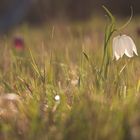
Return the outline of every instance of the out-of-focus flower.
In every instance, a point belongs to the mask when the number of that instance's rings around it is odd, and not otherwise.
[[[21,99],[20,98],[17,94],[13,93],[6,93],[1,95],[0,96],[0,117],[5,119],[9,119],[12,118],[10,119],[16,118],[17,114],[18,116],[19,108],[19,104],[21,103]]]
[[[57,109],[60,103],[60,96],[58,95],[57,94],[54,98],[56,102],[52,110],[52,112],[55,112]]]
[[[55,96],[55,101],[60,101],[60,96],[58,95]]]
[[[25,47],[24,39],[21,37],[15,37],[14,40],[14,45],[15,49],[19,50],[23,50]]]
[[[72,81],[71,79],[71,84],[74,86],[78,85],[78,79],[73,79]]]
[[[113,58],[115,57],[117,61],[120,57],[121,58],[124,54],[127,56],[131,58],[132,56],[133,58],[133,52],[137,55],[138,55],[136,47],[132,39],[130,39],[132,38],[126,35],[117,35],[119,36],[114,37],[113,42]]]
[[[8,94],[4,94],[0,96],[0,100],[1,99],[9,101],[20,101],[20,98],[17,94],[13,93],[6,93]]]

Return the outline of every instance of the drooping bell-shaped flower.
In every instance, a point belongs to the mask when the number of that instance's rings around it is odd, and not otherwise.
[[[114,36],[113,43],[113,59],[115,56],[116,60],[117,60],[123,56],[124,54],[129,57],[131,57],[129,58],[133,57],[134,52],[137,56],[138,55],[136,47],[132,39],[130,39],[132,38],[126,35],[119,35],[115,37]]]

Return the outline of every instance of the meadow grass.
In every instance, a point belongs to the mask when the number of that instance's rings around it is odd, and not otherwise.
[[[136,140],[140,138],[140,109],[140,70],[139,72],[140,65],[139,56],[131,59],[124,57],[118,61],[112,60],[110,61],[108,71],[108,77],[104,82],[99,80],[100,67],[102,63],[105,25],[106,19],[95,19],[86,23],[56,22],[49,23],[45,26],[38,28],[31,27],[27,25],[23,25],[14,30],[6,36],[2,36],[0,42],[1,49],[0,54],[0,91],[1,95],[9,93],[14,93],[20,97],[20,101],[14,103],[10,103],[10,108],[5,102],[0,103],[0,107],[1,111],[0,116],[0,139],[5,140],[89,140]],[[139,53],[140,47],[139,48],[140,43],[139,39],[140,37],[137,33],[139,19],[135,19],[135,21],[132,21],[129,26],[122,31],[129,35],[131,35],[135,42]],[[20,34],[25,42],[25,49],[21,51],[15,50],[13,42],[13,37]],[[60,95],[60,100],[55,100],[56,95]],[[122,25],[121,19],[116,25]],[[111,49],[112,41],[112,37],[109,46]]]

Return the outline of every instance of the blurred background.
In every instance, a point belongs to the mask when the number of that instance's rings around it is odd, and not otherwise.
[[[36,25],[41,24],[50,20],[59,18],[73,21],[74,20],[83,20],[83,21],[95,16],[99,15],[103,13],[102,5],[104,5],[109,9],[110,9],[115,16],[124,17],[130,16],[130,6],[132,6],[134,10],[134,16],[138,16],[140,13],[140,7],[139,9],[140,1],[138,0],[109,0],[9,0],[1,0],[0,3],[0,32],[2,32],[6,30],[8,30],[19,23],[25,22]]]

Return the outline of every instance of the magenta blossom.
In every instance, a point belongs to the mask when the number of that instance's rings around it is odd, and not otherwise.
[[[17,50],[23,50],[25,47],[24,39],[21,37],[15,37],[14,40],[14,48]]]

